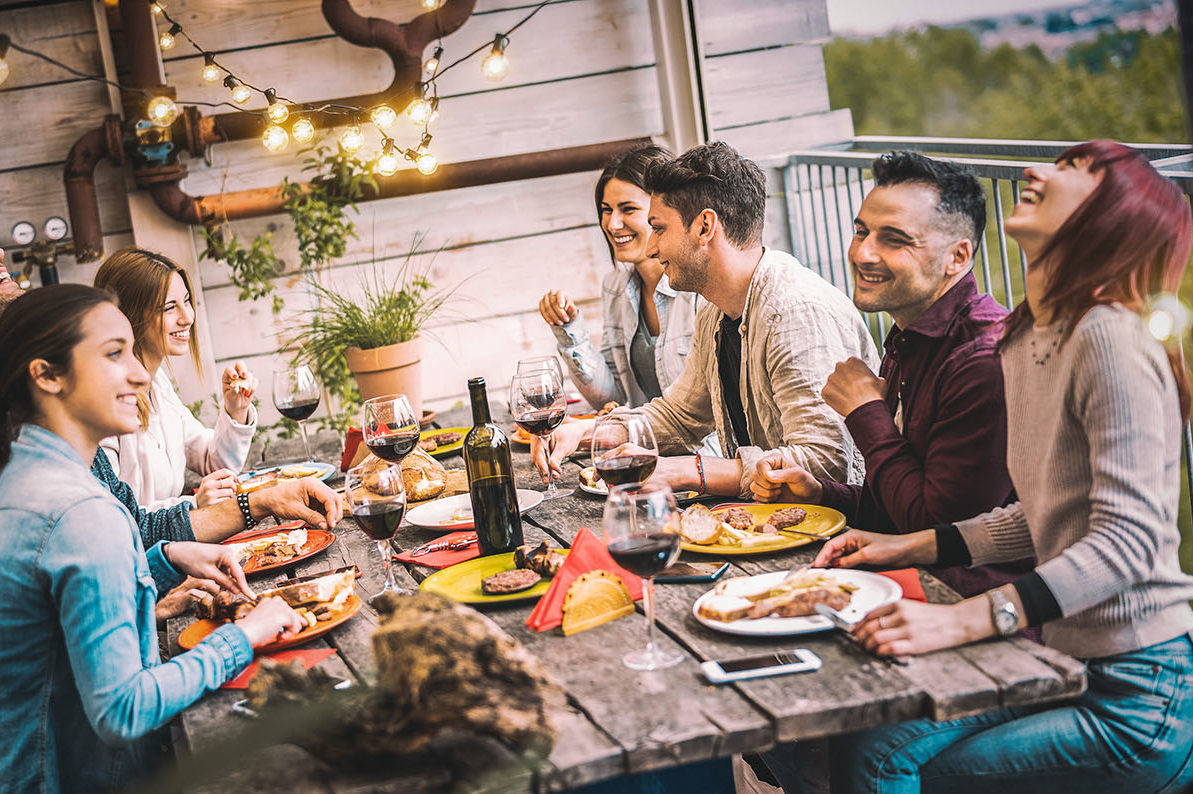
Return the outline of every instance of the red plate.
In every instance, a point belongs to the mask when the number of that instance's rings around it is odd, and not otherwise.
[[[326,633],[349,619],[359,611],[363,602],[353,593],[344,603],[328,620],[320,621],[316,626],[305,629],[289,639],[276,641],[256,649],[256,654],[266,654],[303,644]],[[202,619],[191,624],[178,637],[179,646],[188,650],[194,647],[224,622],[207,619]]]
[[[280,562],[267,565],[260,565],[257,561],[257,554],[253,554],[243,566],[244,572],[250,574],[282,568],[308,558],[328,548],[336,538],[335,533],[329,531],[316,529],[307,529],[307,541],[299,550],[299,554],[293,557]],[[249,540],[256,541],[286,534],[288,530],[283,530],[249,536]],[[247,541],[230,539],[224,541],[223,545],[232,545]]]

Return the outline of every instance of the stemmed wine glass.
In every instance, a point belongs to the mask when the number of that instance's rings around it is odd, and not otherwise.
[[[646,418],[638,414],[623,412],[614,412],[598,418],[592,434],[591,453],[597,473],[609,488],[623,484],[645,482],[655,470],[658,458],[658,449],[653,432]]]
[[[373,454],[392,463],[399,463],[410,454],[418,441],[420,433],[420,424],[407,397],[401,393],[368,399],[362,406],[362,433],[365,444]]]
[[[563,378],[562,368],[559,361],[558,357],[552,355],[519,359],[515,373],[520,374],[532,372],[537,370],[548,369],[553,371],[559,376],[561,383]]]
[[[310,450],[305,421],[317,410],[320,400],[321,387],[308,365],[296,365],[284,370],[278,370],[273,373],[272,386],[274,404],[279,413],[299,424],[307,460],[312,462],[316,460]]]
[[[648,626],[648,640],[645,649],[632,652],[623,657],[623,663],[631,669],[645,671],[656,670],[673,666],[681,662],[684,657],[676,649],[661,649],[654,644],[654,576],[671,565],[680,552],[679,515],[675,499],[669,486],[663,484],[635,482],[611,487],[604,510],[602,527],[609,553],[617,564],[644,579],[644,605]]]
[[[386,592],[407,592],[396,585],[393,575],[391,541],[401,523],[406,507],[406,496],[400,464],[388,463],[380,467],[375,463],[354,467],[345,474],[345,491],[352,517],[366,534],[375,540],[384,565],[385,585],[378,594]]]
[[[562,423],[566,413],[566,396],[563,389],[562,379],[558,371],[551,367],[519,372],[512,380],[509,395],[509,410],[515,421],[526,433],[541,437],[546,442],[548,458],[554,447],[553,431]],[[565,494],[555,486],[555,478],[550,475],[543,498],[551,499]]]

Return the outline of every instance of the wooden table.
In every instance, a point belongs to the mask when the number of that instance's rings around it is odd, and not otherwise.
[[[657,585],[658,642],[681,649],[686,657],[681,666],[654,673],[633,672],[622,665],[622,654],[645,643],[645,619],[640,613],[567,638],[557,630],[538,634],[524,625],[534,602],[485,611],[503,629],[535,653],[568,696],[568,708],[554,716],[560,732],[547,769],[521,774],[485,789],[516,792],[557,791],[625,774],[766,749],[778,742],[822,737],[920,717],[948,719],[1007,705],[1049,701],[1081,693],[1086,682],[1082,663],[1024,639],[994,640],[919,657],[904,666],[870,656],[837,632],[770,639],[738,637],[706,629],[691,616],[691,605],[708,584]],[[310,791],[380,790],[429,791],[443,781],[405,777],[383,779],[333,770],[294,746],[287,746],[254,755],[250,768],[220,779],[218,789]],[[188,756],[210,773],[213,757],[234,766],[241,741],[229,739],[252,725],[230,711],[243,692],[222,690],[210,694],[179,717],[180,767],[186,775]],[[698,673],[699,662],[790,648],[798,644],[815,652],[824,662],[819,672],[712,686]],[[547,539],[567,547],[581,527],[599,528],[603,500],[577,491],[574,495],[545,502],[523,517],[526,542]],[[365,601],[382,586],[382,565],[374,544],[348,518],[336,528],[339,539],[327,553],[293,566],[292,576],[355,563],[364,571],[356,590]],[[328,634],[325,641],[338,652],[322,664],[328,672],[367,683],[374,673],[370,637],[377,616],[366,606],[355,618]],[[734,557],[729,575],[784,570],[812,558],[814,546],[756,557]],[[265,446],[251,460],[269,463],[300,459],[301,441],[287,440]],[[543,488],[524,450],[514,456],[518,487]],[[411,549],[441,534],[405,526],[393,541],[397,549]],[[949,603],[958,597],[936,579],[921,571],[921,581],[930,600]],[[338,438],[323,433],[316,439],[320,458],[339,461]],[[397,567],[399,582],[412,587],[433,571],[419,566]],[[471,424],[465,407],[439,415],[442,426]],[[193,618],[172,620],[167,636],[175,654],[177,635]],[[575,485],[578,465],[566,463],[563,483]],[[448,467],[463,465],[456,456],[445,461]]]

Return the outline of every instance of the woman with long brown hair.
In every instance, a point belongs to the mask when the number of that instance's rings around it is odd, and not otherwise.
[[[256,411],[251,402],[257,381],[240,360],[223,371],[221,379],[223,401],[213,430],[202,425],[179,399],[164,363],[171,357],[190,356],[196,368],[200,368],[191,282],[185,270],[163,255],[138,248],[126,248],[112,254],[98,269],[94,286],[114,292],[133,327],[136,339],[133,352],[151,374],[151,385],[138,401],[139,431],[105,440],[102,445],[118,477],[130,485],[140,504],[152,509],[167,507],[189,497],[180,497],[187,468],[204,477],[193,500],[200,508],[234,496],[234,475],[244,467],[256,425]]]
[[[1151,338],[1141,317],[1150,295],[1176,291],[1193,246],[1193,220],[1187,199],[1175,184],[1159,175],[1143,154],[1112,141],[1093,141],[1064,151],[1054,165],[1027,168],[1021,198],[1005,227],[1029,259],[1025,301],[1008,317],[1001,345],[1008,418],[1008,468],[1019,502],[956,524],[899,537],[852,531],[825,544],[816,565],[980,564],[1035,556],[1037,568],[1012,583],[951,605],[900,602],[869,613],[853,634],[866,648],[881,655],[919,654],[1042,625],[1044,644],[1087,661],[1088,690],[1062,703],[1009,708],[948,722],[916,721],[848,736],[833,743],[834,792],[1057,792],[1150,794],[1188,791],[1193,777],[1193,579],[1178,566],[1181,427],[1189,411],[1188,382],[1178,354]],[[792,781],[791,757],[776,749],[766,759],[783,781]]]

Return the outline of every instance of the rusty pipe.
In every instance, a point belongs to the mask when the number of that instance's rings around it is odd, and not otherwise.
[[[635,138],[575,147],[441,165],[435,175],[426,178],[412,168],[388,177],[377,176],[378,190],[365,187],[366,194],[360,201],[366,201],[593,170],[602,167],[613,157],[631,148],[651,143],[650,138]],[[179,178],[163,172],[158,180],[145,183],[159,208],[175,220],[192,225],[202,225],[281,213],[286,199],[280,187],[261,188],[206,196],[189,196],[178,185]],[[309,183],[302,183],[299,188],[309,190]]]
[[[64,181],[68,210],[74,243],[76,260],[81,263],[96,261],[103,255],[102,230],[94,179],[94,171],[100,160],[107,156],[118,166],[124,162],[119,115],[107,115],[103,124],[85,133],[74,143],[67,156],[64,167]]]
[[[119,7],[126,49],[129,54],[129,86],[136,88],[153,88],[162,84],[158,55],[158,45],[156,27],[150,5],[150,0],[119,0]]]

